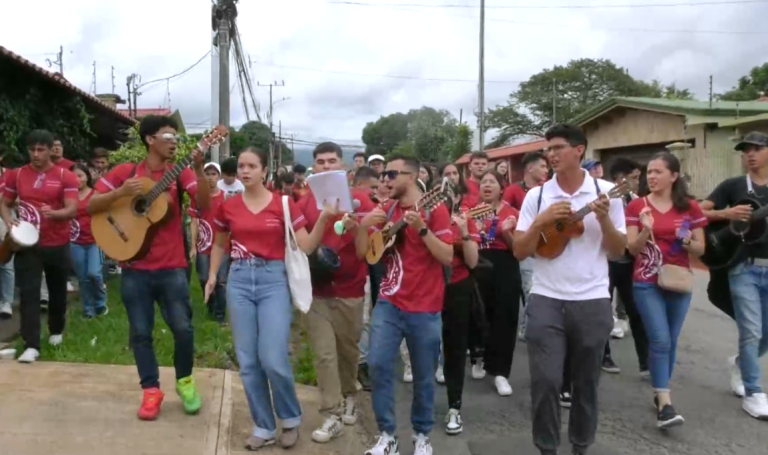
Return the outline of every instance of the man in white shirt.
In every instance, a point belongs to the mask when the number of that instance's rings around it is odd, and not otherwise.
[[[548,142],[548,157],[555,173],[553,178],[542,186],[528,192],[524,200],[514,238],[514,253],[518,260],[534,257],[533,283],[527,308],[528,321],[526,339],[528,344],[533,420],[533,440],[542,455],[556,455],[560,441],[560,414],[559,399],[566,353],[570,352],[573,393],[568,435],[575,455],[582,455],[594,441],[598,420],[598,386],[604,349],[613,327],[612,309],[609,294],[608,258],[619,258],[626,248],[626,228],[622,201],[606,197],[613,184],[590,176],[580,165],[587,146],[586,136],[578,127],[561,124],[548,129],[545,136]],[[592,211],[583,218],[584,234],[570,240],[562,254],[554,259],[547,259],[535,254],[542,235],[557,235],[556,231],[551,234],[547,228],[559,220],[563,222],[588,204]]]
[[[225,199],[239,193],[244,192],[244,186],[237,178],[237,157],[229,157],[221,165],[220,170],[218,164],[212,163],[220,172],[222,179],[218,181],[217,185],[225,194]]]

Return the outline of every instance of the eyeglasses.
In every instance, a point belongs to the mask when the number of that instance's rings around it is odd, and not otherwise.
[[[163,133],[159,135],[157,134],[152,137],[159,137],[168,142],[178,142],[180,136],[176,134],[172,133]]]
[[[413,174],[412,172],[404,171],[391,170],[387,170],[382,172],[382,176],[388,178],[386,179],[392,180],[396,179],[399,175],[409,175]]]

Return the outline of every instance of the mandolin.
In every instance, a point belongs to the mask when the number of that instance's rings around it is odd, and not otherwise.
[[[172,168],[166,171],[161,179],[156,182],[146,177],[140,177],[143,186],[142,193],[137,196],[127,196],[119,198],[105,211],[92,215],[91,226],[95,241],[107,256],[119,261],[129,261],[142,258],[148,252],[154,233],[172,214],[169,199],[161,196],[165,193],[178,176],[193,161],[192,152]],[[224,140],[228,134],[227,128],[220,125],[203,137],[195,148],[202,151]]]
[[[757,200],[747,198],[738,202],[732,206],[747,205],[751,206],[753,210],[748,221],[726,221],[711,223],[705,228],[706,240],[705,254],[700,257],[701,261],[711,270],[729,268],[747,257],[747,245],[763,240],[768,229],[768,205],[763,206]]]
[[[557,220],[549,224],[542,229],[536,251],[536,255],[544,258],[551,259],[559,257],[565,250],[570,240],[581,236],[584,232],[584,228],[583,219],[593,211],[589,203],[566,219]],[[621,198],[629,192],[629,186],[624,178],[606,194],[611,199]]]
[[[366,259],[369,264],[373,265],[379,262],[387,250],[391,248],[399,237],[398,233],[407,225],[404,218],[402,218],[396,222],[387,223],[382,230],[370,234],[368,238],[368,246],[366,254]],[[428,212],[449,197],[451,194],[450,188],[446,188],[445,182],[443,185],[437,186],[423,195],[415,205],[414,210],[417,211],[422,209]]]

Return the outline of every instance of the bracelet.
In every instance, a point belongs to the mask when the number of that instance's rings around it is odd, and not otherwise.
[[[461,240],[464,241],[471,241],[471,237],[469,235],[465,235],[461,237]]]

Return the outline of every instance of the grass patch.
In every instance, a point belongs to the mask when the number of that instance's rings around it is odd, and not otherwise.
[[[116,276],[108,280],[108,297],[109,315],[88,320],[82,317],[83,309],[77,294],[70,294],[66,328],[62,345],[55,347],[48,343],[47,323],[43,320],[41,335],[41,359],[47,361],[104,364],[135,365],[134,357],[129,347],[129,325],[126,311],[120,296],[120,277]],[[193,314],[193,322],[195,350],[195,367],[205,368],[234,369],[238,368],[231,332],[228,327],[220,327],[216,321],[209,320],[197,276],[193,271],[190,292]],[[300,313],[295,313],[292,327],[291,346],[290,352],[294,353],[292,360],[296,382],[309,385],[316,385],[316,376],[313,364],[314,355],[301,321]],[[154,336],[154,347],[158,362],[162,366],[173,366],[174,343],[172,335],[156,306]],[[23,351],[23,343],[20,338],[15,342],[18,352]]]

